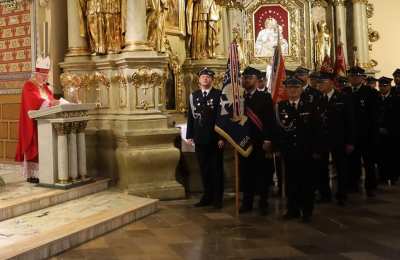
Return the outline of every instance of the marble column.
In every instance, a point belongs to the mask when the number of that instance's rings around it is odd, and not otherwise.
[[[125,45],[124,52],[137,51],[143,51],[150,50],[152,49],[148,46],[147,37],[146,10],[146,0],[127,0],[127,16],[125,40]]]
[[[229,38],[229,43],[233,41],[233,29],[239,27],[240,31],[243,32],[243,20],[242,13],[239,7],[233,6],[228,6],[228,11],[227,9],[228,16],[229,32],[228,30]]]
[[[81,178],[87,178],[87,174],[86,157],[86,149],[85,130],[87,122],[85,121],[81,121],[83,122],[79,122],[79,126],[77,135],[78,141],[77,139],[78,151],[78,172]]]
[[[89,54],[88,45],[86,38],[80,36],[80,28],[79,5],[79,0],[68,0],[67,4],[68,26],[68,51],[66,56],[76,56],[87,55]]]
[[[366,11],[367,5],[367,0],[352,0],[353,4],[353,23],[354,43],[354,47],[357,47],[356,57],[360,66],[366,68],[369,66],[369,52],[368,29],[368,21]]]
[[[342,43],[344,55],[346,63],[346,64],[350,64],[348,62],[348,57],[347,38],[346,17],[346,9],[345,4],[346,0],[334,0],[335,11],[336,27],[337,33],[336,31],[337,38],[336,36],[337,41],[337,45]]]
[[[67,125],[63,123],[58,123],[54,125],[54,126],[57,133],[57,148],[58,170],[58,183],[65,184],[69,182],[69,166],[68,145],[68,135],[69,130]]]
[[[69,175],[73,181],[75,181],[79,178],[78,171],[78,167],[77,140],[77,136],[76,129],[77,125],[75,124],[74,124],[72,129],[68,136],[68,143],[69,163]]]
[[[225,6],[221,6],[221,12],[220,10],[221,18],[220,25],[218,35],[218,40],[219,44],[216,49],[216,57],[219,58],[226,58],[227,56],[227,51],[229,44],[229,35],[228,37],[229,29],[229,24],[227,12],[227,8]]]

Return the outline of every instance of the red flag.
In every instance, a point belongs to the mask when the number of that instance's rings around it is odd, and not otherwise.
[[[340,76],[345,76],[346,74],[346,68],[347,68],[344,54],[343,45],[341,42],[337,47],[336,55],[335,68],[335,73]]]
[[[332,66],[332,61],[330,57],[326,55],[325,56],[325,57],[320,69],[321,72],[333,73],[334,71],[333,67]]]
[[[287,98],[287,94],[283,84],[284,79],[285,81],[286,75],[284,60],[281,50],[281,45],[279,40],[278,39],[278,43],[275,49],[274,54],[272,62],[272,66],[270,78],[269,82],[271,83],[270,86],[272,98],[273,103],[275,104],[279,102],[279,101],[286,100]]]

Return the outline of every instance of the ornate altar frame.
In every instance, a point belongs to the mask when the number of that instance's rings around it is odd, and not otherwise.
[[[169,25],[166,23],[166,33],[172,35],[185,36],[186,34],[186,26],[185,19],[186,21],[185,12],[185,0],[174,0],[178,2],[178,22],[179,26],[178,27],[174,27]]]
[[[248,53],[249,63],[253,66],[260,67],[271,61],[272,57],[263,58],[255,57],[254,42],[254,33],[255,31],[253,18],[256,11],[263,5],[279,5],[289,12],[289,55],[285,57],[285,61],[286,67],[291,68],[297,67],[299,65],[311,68],[312,66],[312,47],[311,24],[311,7],[310,0],[244,0],[244,25],[246,26],[244,29],[244,37],[246,44],[245,48]]]

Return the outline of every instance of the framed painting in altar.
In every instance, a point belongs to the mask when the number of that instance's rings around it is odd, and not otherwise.
[[[255,57],[272,57],[274,53],[275,45],[276,47],[279,41],[281,49],[284,56],[288,56],[289,52],[289,33],[290,28],[289,13],[284,7],[278,4],[264,4],[259,7],[253,14],[253,35],[254,53]]]
[[[168,11],[166,19],[166,30],[167,34],[170,34],[184,36],[186,35],[185,12],[185,0],[171,0],[173,1],[168,1],[169,5],[168,7]]]
[[[312,67],[312,61],[310,19],[311,18],[309,0],[243,0],[244,4],[244,24],[246,24],[245,33],[246,42],[245,47],[250,64],[259,68],[264,67],[266,63],[270,62],[273,56],[275,47],[280,42],[282,52],[285,57],[285,63],[286,67],[291,68],[301,65],[307,67]]]

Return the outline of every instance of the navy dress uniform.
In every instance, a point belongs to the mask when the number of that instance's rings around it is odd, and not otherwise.
[[[356,135],[355,150],[352,152],[348,161],[349,177],[349,187],[350,191],[358,191],[358,186],[361,175],[361,158],[363,159],[366,177],[365,182],[365,187],[368,196],[375,196],[374,191],[376,187],[377,183],[375,171],[375,156],[374,151],[376,147],[378,138],[377,119],[378,112],[377,107],[378,96],[376,94],[371,88],[363,84],[359,84],[358,86],[347,87],[343,89],[344,92],[351,96],[355,113]],[[357,67],[352,67],[348,72],[349,76],[360,77],[365,75],[364,69]]]
[[[271,184],[272,180],[273,169],[266,159],[266,153],[263,148],[263,144],[265,140],[273,141],[275,123],[271,96],[264,92],[258,91],[255,89],[251,92],[246,92],[244,106],[245,115],[249,117],[249,135],[252,141],[253,149],[252,153],[247,157],[239,156],[240,184],[240,188],[243,193],[243,201],[240,212],[244,213],[252,210],[253,207],[254,195],[260,195],[259,208],[261,215],[267,214],[269,188]],[[261,73],[259,70],[249,67],[243,71],[243,76],[256,76],[260,79]],[[255,116],[261,125],[251,119]]]
[[[295,71],[294,73],[295,77],[303,82],[303,88],[302,99],[307,102],[310,103],[314,104],[318,103],[321,96],[321,93],[315,88],[308,84],[308,80],[310,71],[306,68],[302,67],[298,67]]]
[[[224,178],[223,177],[223,158],[222,149],[218,149],[218,142],[219,138],[217,134],[214,130],[215,121],[219,110],[221,91],[212,87],[207,91],[197,90],[190,94],[189,101],[189,106],[186,139],[193,139],[195,146],[195,151],[197,159],[199,163],[201,174],[204,193],[201,200],[196,206],[205,206],[213,204],[218,208],[222,207]],[[199,76],[204,74],[213,77],[215,73],[207,68],[205,68],[199,72]]]
[[[392,78],[382,77],[379,80],[379,86],[381,94],[378,102],[379,112],[378,122],[379,132],[379,143],[378,147],[379,155],[379,159],[378,164],[381,181],[386,182],[390,179],[391,184],[395,184],[399,176],[398,168],[396,166],[396,154],[397,146],[396,148],[399,130],[398,114],[399,108],[394,91],[391,87]]]
[[[284,161],[287,192],[287,212],[284,218],[288,219],[300,217],[302,212],[303,217],[303,221],[308,222],[311,218],[314,206],[314,182],[315,178],[314,173],[311,169],[312,156],[315,151],[316,134],[318,133],[318,114],[314,105],[306,101],[303,96],[296,102],[286,101],[282,101],[277,104],[275,110],[277,126],[277,134],[276,141]],[[296,87],[301,88],[302,82],[295,78],[289,78],[283,82],[288,87]]]
[[[393,72],[393,74],[395,85],[394,87],[395,93],[397,96],[400,96],[400,70],[399,68],[397,69]]]
[[[329,155],[331,154],[337,173],[337,189],[336,198],[341,206],[347,198],[347,177],[348,173],[347,168],[347,155],[346,147],[354,147],[355,139],[354,108],[349,96],[333,88],[330,92],[323,94],[318,107],[321,125],[321,129],[319,137],[318,148],[321,159],[321,169],[319,173],[318,190],[323,200],[331,200],[331,191],[329,183]],[[332,80],[333,85],[334,74],[329,73],[321,73],[319,82]]]

